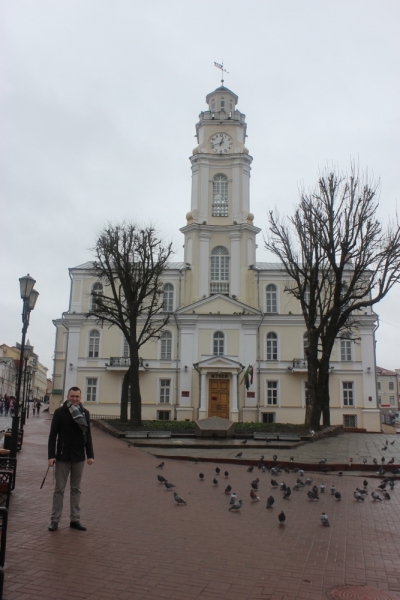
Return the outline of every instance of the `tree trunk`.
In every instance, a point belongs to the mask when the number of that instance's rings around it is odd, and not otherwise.
[[[329,371],[326,376],[324,394],[324,398],[322,410],[323,418],[323,426],[325,427],[329,427],[331,423],[330,420],[330,406],[329,383]]]
[[[120,418],[121,422],[128,422],[128,405],[129,389],[130,379],[129,368],[124,376],[123,381],[121,397]]]
[[[142,426],[141,409],[141,398],[139,378],[139,357],[137,345],[133,345],[130,349],[130,368],[129,368],[131,392],[131,401],[130,422],[135,426]]]
[[[308,383],[305,422],[305,426],[316,431],[320,429],[321,407],[321,403],[318,391],[318,377],[319,371],[318,348],[318,337],[309,335],[309,345],[307,348],[306,352],[308,368]]]

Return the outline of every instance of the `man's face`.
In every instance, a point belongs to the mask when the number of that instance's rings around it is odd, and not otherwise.
[[[80,403],[81,399],[81,395],[80,391],[75,391],[71,390],[68,395],[67,398],[68,401],[75,406],[76,406]]]

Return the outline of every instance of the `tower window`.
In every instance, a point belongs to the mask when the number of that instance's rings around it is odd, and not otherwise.
[[[211,111],[215,111],[215,99],[212,99],[211,102]]]
[[[97,282],[92,286],[91,295],[92,297],[91,302],[91,306],[92,310],[97,310],[99,307],[97,303],[96,302],[96,296],[101,296],[103,293],[103,287],[101,283]]]
[[[222,174],[217,174],[213,180],[213,193],[212,212],[212,216],[228,217],[228,180],[226,176]]]
[[[221,246],[217,246],[212,250],[211,261],[210,294],[220,293],[225,294],[229,294],[229,254],[227,249]]]
[[[230,100],[230,111],[233,112],[234,108],[233,100],[231,98]]]
[[[221,105],[221,111],[224,111],[225,109],[225,98],[223,97],[221,98],[221,102],[220,107]]]

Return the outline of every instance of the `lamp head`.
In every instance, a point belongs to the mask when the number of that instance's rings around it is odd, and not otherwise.
[[[21,297],[24,301],[28,300],[33,289],[34,285],[36,282],[29,274],[28,275],[19,279],[20,285],[20,293]]]
[[[39,291],[38,293],[35,289],[32,289],[29,296],[28,303],[28,307],[30,311],[34,309],[35,307],[36,302],[39,295]]]

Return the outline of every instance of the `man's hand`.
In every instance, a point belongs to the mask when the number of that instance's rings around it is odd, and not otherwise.
[[[48,465],[49,467],[53,467],[56,461],[56,459],[54,458],[48,460]]]
[[[88,465],[92,465],[94,463],[94,459],[87,459],[87,463]]]

